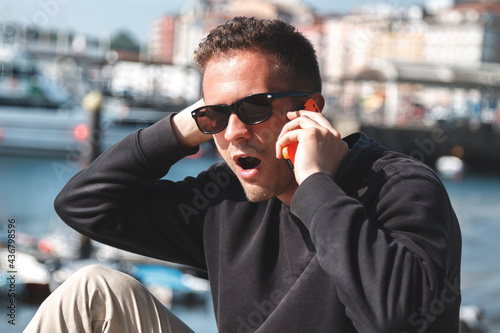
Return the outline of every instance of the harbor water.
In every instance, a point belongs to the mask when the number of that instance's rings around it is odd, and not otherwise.
[[[484,310],[484,323],[488,328],[488,332],[500,332],[500,228],[500,176],[470,174],[466,173],[462,181],[443,180],[461,224],[463,240],[462,279],[463,305],[477,305]],[[64,184],[80,169],[80,165],[68,156],[55,158],[20,156],[0,156],[0,235],[5,241],[8,219],[15,219],[17,232],[38,236],[42,235],[61,224],[53,209],[53,200]],[[212,305],[208,302],[206,306],[190,307],[174,306],[172,310],[197,332],[204,333],[216,332]],[[36,310],[34,305],[18,304],[15,326],[8,323],[7,309],[4,305],[0,309],[0,332],[21,332]],[[215,161],[215,158],[183,159],[168,174],[169,179],[181,179],[186,176],[195,174]]]
[[[53,208],[54,198],[64,185],[82,166],[68,154],[67,158],[54,158],[15,156],[0,156],[0,236],[3,242],[7,239],[7,225],[9,220],[15,219],[17,235],[26,234],[38,237],[65,226],[57,216]],[[206,304],[198,304],[194,306],[186,306],[173,304],[171,310],[192,328],[196,333],[213,333],[217,332],[212,304],[208,294]],[[22,331],[31,319],[37,309],[37,305],[17,303],[15,325],[10,324],[7,310],[8,301],[7,297],[0,297],[0,333],[17,333]],[[195,174],[215,162],[216,158],[204,158],[200,159],[184,159],[170,170],[168,178],[176,180]],[[22,270],[22,267],[18,267],[18,271]]]

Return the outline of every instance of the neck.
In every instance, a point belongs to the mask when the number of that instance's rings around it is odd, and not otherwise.
[[[293,184],[292,184],[283,191],[283,192],[278,195],[277,196],[278,199],[288,206],[290,206],[292,198],[296,191],[298,187],[298,184],[294,182]]]

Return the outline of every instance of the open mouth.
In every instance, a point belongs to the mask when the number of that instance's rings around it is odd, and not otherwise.
[[[237,163],[242,169],[247,170],[256,168],[261,162],[261,160],[260,159],[248,156],[244,157],[240,157],[237,159]]]

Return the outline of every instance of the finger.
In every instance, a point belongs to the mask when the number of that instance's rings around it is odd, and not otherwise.
[[[312,128],[316,128],[321,129],[326,128],[322,124],[320,124],[314,119],[312,119],[306,116],[301,116],[294,119],[285,124],[282,129],[278,137],[279,143],[283,146],[290,144],[289,140],[294,141],[300,141],[299,135],[301,130]],[[330,131],[334,128],[329,127],[325,129]],[[292,132],[294,134],[288,134]]]
[[[279,159],[283,158],[283,148],[289,145],[294,142],[298,142],[299,140],[299,134],[300,134],[299,130],[291,130],[293,131],[288,131],[279,137],[276,143],[276,157]]]
[[[297,119],[303,118],[307,118],[312,120],[316,122],[321,126],[323,126],[329,128],[333,128],[330,123],[323,115],[323,114],[311,111],[301,110],[303,111],[292,111],[287,113],[287,118],[291,121]]]
[[[334,128],[329,120],[325,118],[322,114],[318,114],[317,112],[305,111],[295,111],[302,115],[298,117],[295,115],[293,115],[294,119],[289,122],[289,129],[298,128],[306,128],[313,127],[324,128],[331,132],[339,141],[341,137],[339,132]]]
[[[282,148],[293,142],[301,142],[301,141],[307,133],[314,133],[322,137],[330,136],[334,142],[341,142],[341,136],[339,132],[333,128],[329,122],[324,125],[318,123],[316,119],[312,119],[307,116],[302,116],[288,122],[284,125],[276,143],[277,155],[278,159],[282,157]],[[313,128],[313,132],[309,131]]]
[[[330,131],[334,128],[327,122],[322,121],[322,118],[314,118],[307,115],[303,115],[290,121],[284,125],[280,134],[281,135],[289,131],[301,129],[314,128],[312,127],[319,128],[325,128]]]

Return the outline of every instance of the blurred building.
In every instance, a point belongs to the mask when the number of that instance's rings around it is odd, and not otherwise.
[[[149,48],[150,55],[150,59],[156,62],[171,64],[173,61],[173,55],[175,36],[175,32],[176,16],[164,16],[154,21],[152,25]]]
[[[161,93],[175,98],[183,93],[172,88],[172,84],[144,72],[159,73],[155,65],[166,65],[179,66],[182,70],[169,75],[175,77],[184,75],[182,80],[191,80],[192,74],[185,71],[192,68],[193,53],[201,41],[212,29],[236,16],[255,16],[260,18],[281,19],[292,23],[311,41],[316,50],[323,77],[324,95],[336,103],[350,110],[359,100],[359,95],[377,95],[376,101],[401,89],[412,105],[424,94],[424,89],[407,86],[408,82],[434,82],[438,84],[453,84],[458,77],[467,77],[471,83],[471,75],[457,74],[455,67],[460,66],[479,70],[487,66],[491,68],[500,62],[500,1],[474,1],[428,0],[425,8],[418,6],[408,6],[403,3],[365,5],[346,15],[330,13],[316,13],[306,3],[299,0],[198,0],[187,3],[178,14],[160,17],[152,23],[148,56],[139,58],[139,64],[123,63],[123,57],[110,57],[108,42],[62,30],[58,31],[44,31],[3,23],[0,32],[0,41],[5,44],[12,43],[43,58],[58,59],[59,66],[52,69],[53,76],[62,75],[67,83],[71,77],[81,81],[84,73],[78,66],[84,60],[104,64],[106,61],[117,69],[113,71],[108,68],[106,73],[115,77],[112,86],[113,92],[134,91],[149,96]],[[127,78],[127,71],[133,72],[152,79],[142,82],[140,78]],[[401,108],[393,98],[389,104],[392,109]],[[431,101],[453,100],[452,96]],[[140,62],[151,66],[141,68]],[[72,67],[61,72],[63,66]],[[195,92],[200,86],[197,82]],[[137,81],[137,86],[130,85]]]
[[[406,126],[410,124],[428,124],[439,119],[473,119],[480,122],[494,122],[500,119],[500,91],[497,87],[500,77],[500,4],[489,4],[471,3],[454,5],[443,1],[433,1],[442,5],[439,10],[429,12],[417,6],[408,7],[381,5],[365,6],[348,15],[325,17],[321,25],[321,37],[318,43],[326,96],[336,96],[335,115],[343,114],[355,117],[358,123],[368,122],[390,126]]]
[[[454,2],[456,5],[465,4],[470,4],[474,3],[479,4],[495,4],[500,3],[500,1],[498,0],[454,0]]]
[[[427,40],[425,48],[425,57],[426,61],[432,63],[474,65],[482,63],[500,63],[500,5],[463,4],[437,13],[429,22],[427,34]]]
[[[14,46],[35,56],[40,61],[48,60],[49,61],[59,56],[65,56],[77,59],[83,63],[101,62],[109,50],[109,43],[110,42],[65,29],[43,29],[36,26],[28,26],[23,24],[12,22],[0,22],[0,45]]]
[[[143,104],[147,101],[156,107],[159,105],[192,103],[199,99],[200,94],[199,87],[200,78],[198,73],[192,68],[185,68],[178,66],[163,64],[146,63],[138,62],[118,61],[113,67],[109,84],[110,93],[115,96],[132,96],[136,101],[142,99],[141,103]]]
[[[314,15],[311,9],[302,2],[297,0],[277,0],[273,1],[255,0],[199,0],[188,4],[183,8],[179,15],[163,17],[154,22],[151,33],[150,42],[150,56],[152,61],[170,63],[175,65],[188,66],[192,65],[193,52],[201,41],[212,29],[236,16],[252,16],[273,19],[279,18],[297,25],[305,26],[309,30],[309,25],[314,22]]]
[[[50,29],[13,22],[0,21],[0,48],[12,48],[20,52],[24,52],[30,55],[36,63],[43,75],[55,83],[64,87],[79,99],[89,91],[89,80],[100,80],[96,77],[90,77],[88,73],[98,73],[101,66],[105,63],[109,50],[109,41],[65,29]]]
[[[401,4],[381,4],[364,6],[347,15],[323,14],[319,15],[301,1],[227,0],[205,0],[194,2],[186,6],[178,16],[162,18],[155,22],[151,35],[151,57],[153,61],[191,67],[193,51],[210,30],[235,16],[240,15],[282,19],[292,23],[310,40],[315,47],[323,76],[324,94],[345,109],[352,109],[361,95],[376,93],[383,98],[385,107],[391,109],[390,123],[397,120],[396,109],[401,108],[399,97],[404,96],[413,105],[426,93],[424,89],[408,86],[407,82],[418,82],[427,79],[420,74],[427,73],[435,77],[438,83],[442,80],[453,80],[450,70],[436,69],[432,66],[445,65],[479,66],[485,63],[500,63],[500,50],[496,49],[500,42],[500,5],[476,3],[456,4],[451,0],[438,0],[428,1],[427,5],[433,7],[436,11],[427,11],[419,6],[405,6]],[[361,80],[372,82],[370,87],[351,82]],[[406,84],[397,83],[404,77]],[[391,100],[385,100],[387,96],[391,96]]]

